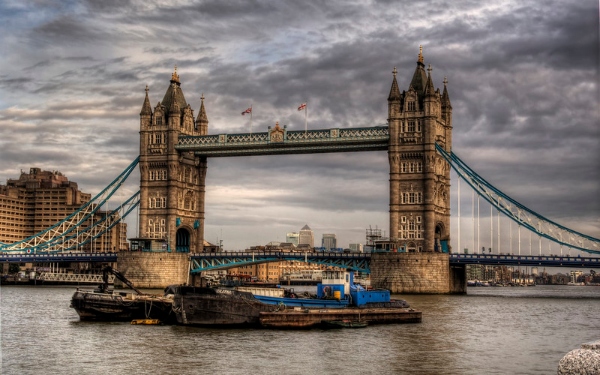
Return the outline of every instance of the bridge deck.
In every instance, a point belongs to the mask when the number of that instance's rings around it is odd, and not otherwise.
[[[273,252],[252,253],[240,252],[221,252],[217,253],[200,253],[188,254],[192,267],[192,273],[196,273],[209,270],[232,268],[252,264],[282,261],[297,261],[351,269],[366,273],[370,273],[370,262],[372,253],[335,253],[317,252],[295,253]],[[472,264],[518,266],[528,266],[586,268],[600,268],[600,257],[562,256],[544,256],[477,254],[450,254],[450,264]],[[67,253],[45,254],[0,254],[0,262],[10,263],[77,262],[118,262],[118,253]]]

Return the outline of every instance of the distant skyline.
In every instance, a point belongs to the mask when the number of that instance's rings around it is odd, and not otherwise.
[[[0,3],[1,56],[0,61],[0,181],[15,177],[32,167],[61,171],[84,191],[95,194],[114,179],[139,153],[139,115],[147,84],[152,107],[163,98],[175,65],[181,80],[183,93],[197,115],[203,94],[209,122],[209,134],[263,132],[278,122],[292,130],[304,130],[305,114],[296,108],[307,102],[307,129],[375,126],[387,122],[387,100],[392,80],[392,70],[397,67],[400,90],[407,90],[415,67],[420,44],[437,89],[446,77],[453,109],[453,151],[489,182],[529,208],[558,223],[591,236],[600,238],[600,122],[598,1],[506,1],[489,2],[428,0],[419,2],[261,1],[66,1],[7,1]],[[365,242],[365,230],[371,226],[388,232],[388,162],[386,152],[270,156],[210,159],[208,163],[205,238],[232,251],[285,239],[285,234],[310,225],[319,244],[323,233],[336,233],[339,247]],[[138,190],[139,174],[134,174],[115,203]],[[462,218],[461,249],[469,241],[470,219]],[[470,194],[463,183],[462,215],[471,214]],[[482,228],[489,228],[489,207],[482,208]],[[457,219],[453,216],[452,242],[457,250]],[[452,188],[453,212],[456,216],[456,180]],[[135,236],[136,219],[130,219],[130,236]],[[249,116],[240,113],[252,105],[252,130]]]

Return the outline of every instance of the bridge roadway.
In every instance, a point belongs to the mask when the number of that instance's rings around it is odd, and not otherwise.
[[[220,252],[216,253],[200,253],[190,254],[191,268],[191,273],[198,273],[204,271],[237,267],[253,264],[282,261],[298,261],[351,269],[365,273],[370,273],[370,262],[372,253],[361,253],[315,252],[299,253],[277,252]],[[560,256],[503,255],[489,254],[450,254],[450,264],[472,264],[518,266],[557,267],[584,268],[600,268],[600,257]],[[53,263],[74,262],[118,262],[118,253],[65,253],[43,254],[12,254],[0,253],[0,263],[40,263],[49,262]]]

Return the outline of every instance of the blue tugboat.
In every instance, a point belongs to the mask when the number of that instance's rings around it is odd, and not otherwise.
[[[317,295],[312,297],[307,297],[299,295],[282,290],[278,293],[274,293],[271,288],[263,288],[243,289],[251,292],[257,300],[267,304],[278,305],[288,307],[317,308],[374,307],[381,307],[408,308],[409,304],[403,300],[392,300],[390,294],[390,290],[380,289],[372,289],[368,290],[358,284],[354,284],[354,273],[350,271],[338,271],[329,270],[323,271],[322,282],[317,285]]]

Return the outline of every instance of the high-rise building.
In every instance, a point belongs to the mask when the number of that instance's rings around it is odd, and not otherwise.
[[[348,245],[351,252],[357,252],[362,253],[364,250],[363,244],[359,243],[352,243]]]
[[[337,242],[335,234],[323,234],[322,238],[322,242],[321,246],[323,247],[325,251],[329,251],[334,250],[337,248]]]
[[[43,171],[39,168],[30,168],[29,173],[22,172],[18,179],[8,179],[6,185],[0,185],[0,242],[13,243],[34,235],[50,227],[74,212],[91,199],[91,194],[81,192],[76,182],[71,181],[59,171]],[[126,223],[121,223],[92,243],[85,246],[80,250],[92,250],[100,252],[124,250],[128,249],[126,238]],[[99,221],[104,215],[105,211],[97,211],[81,229],[87,228],[94,221]]]
[[[286,234],[286,242],[291,243],[297,246],[299,243],[299,233],[297,232],[290,232]]]
[[[306,225],[300,230],[299,235],[299,245],[307,245],[312,248],[314,247],[314,235],[312,229],[307,225]]]

